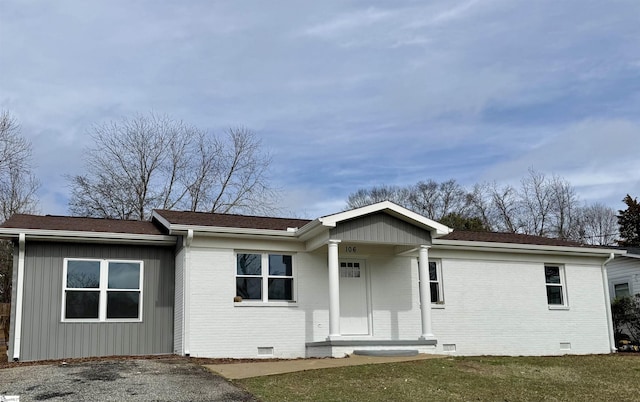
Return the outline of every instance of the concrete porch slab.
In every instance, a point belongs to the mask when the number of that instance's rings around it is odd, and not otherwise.
[[[276,361],[208,365],[203,366],[220,375],[229,379],[239,379],[264,376],[281,374],[301,371],[358,365],[390,363],[450,357],[445,355],[423,354],[412,356],[399,356],[387,357],[354,355],[344,358],[297,359]]]

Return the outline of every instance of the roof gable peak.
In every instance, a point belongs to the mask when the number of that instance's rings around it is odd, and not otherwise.
[[[439,237],[451,233],[453,229],[425,217],[390,201],[381,202],[350,210],[330,215],[324,216],[318,219],[324,226],[334,227],[340,222],[357,218],[376,213],[383,212],[410,223],[423,228],[432,232],[433,237]]]

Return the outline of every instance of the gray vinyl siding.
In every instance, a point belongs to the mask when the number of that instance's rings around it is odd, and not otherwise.
[[[24,300],[21,351],[20,360],[24,361],[94,356],[168,354],[173,352],[174,272],[174,251],[172,247],[30,242],[26,242],[24,286]],[[63,258],[86,258],[142,260],[144,264],[143,283],[143,322],[119,322],[79,323],[61,322],[63,275]]]
[[[348,221],[339,223],[329,232],[332,239],[347,241],[356,241],[394,244],[415,245],[420,244],[431,245],[431,236],[429,231],[418,227],[399,219],[385,213],[377,213]]]
[[[613,285],[623,282],[628,282],[630,286],[630,291],[634,294],[640,293],[640,258],[623,257],[616,257],[614,260],[607,264],[607,272],[610,289],[610,296],[613,298],[615,294],[613,290]]]
[[[181,248],[176,257],[175,278],[175,302],[174,325],[174,353],[182,355],[184,353],[183,336],[183,323],[184,289],[184,283],[183,279],[184,269],[185,248]]]

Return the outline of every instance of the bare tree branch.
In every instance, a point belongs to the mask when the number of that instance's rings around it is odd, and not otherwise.
[[[152,209],[156,208],[216,212],[264,213],[275,209],[276,194],[268,183],[267,173],[270,162],[269,156],[262,152],[260,141],[247,128],[236,128],[228,130],[224,137],[218,137],[166,116],[150,114],[97,126],[93,130],[94,147],[87,151],[85,160],[86,174],[68,178],[72,188],[72,195],[69,206],[71,213],[75,215],[145,220],[149,218]]]
[[[4,221],[14,214],[19,213],[36,213],[38,208],[37,192],[40,184],[33,174],[31,164],[32,151],[30,142],[21,136],[20,127],[8,111],[1,111],[0,116],[0,220]],[[12,263],[12,253],[13,247],[10,242],[2,241],[0,245],[0,303],[9,302],[11,295]]]

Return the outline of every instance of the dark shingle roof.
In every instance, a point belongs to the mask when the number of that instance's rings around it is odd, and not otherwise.
[[[144,221],[122,220],[95,218],[56,216],[48,215],[44,216],[21,214],[15,214],[1,225],[0,228],[8,228],[46,230],[75,231],[114,233],[125,233],[149,235],[160,235],[164,234],[161,230],[152,223]]]
[[[166,234],[153,222],[142,221],[60,216],[16,214],[2,224],[0,228],[71,231],[107,233],[124,233],[148,235],[161,235]],[[301,228],[312,221],[305,219],[281,218],[226,214],[163,210],[154,211],[171,224],[201,226],[277,230],[287,230],[287,228]],[[444,240],[486,242],[575,247],[588,247],[576,242],[530,235],[508,233],[461,231],[455,231],[438,239]]]
[[[492,242],[505,243],[554,246],[583,247],[581,243],[565,240],[530,235],[509,233],[489,232],[459,231],[455,231],[451,233],[439,238],[445,240],[473,241],[482,242]]]
[[[197,212],[162,210],[155,210],[155,212],[171,224],[200,226],[223,227],[274,230],[287,230],[287,228],[300,228],[312,221],[304,219],[281,218],[253,216]]]

